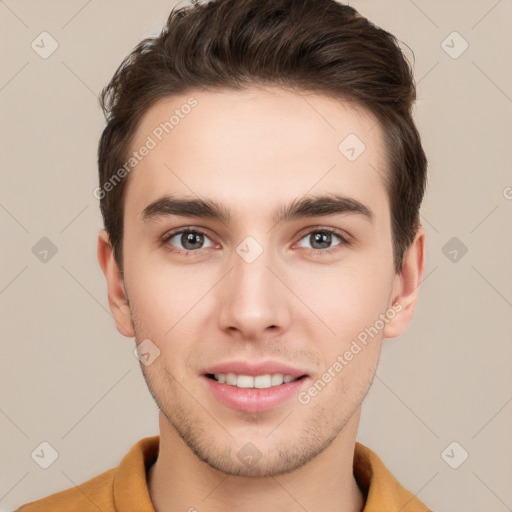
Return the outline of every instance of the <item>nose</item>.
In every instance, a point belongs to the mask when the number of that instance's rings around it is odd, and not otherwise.
[[[221,284],[222,288],[220,299],[220,305],[219,320],[221,329],[237,335],[242,339],[255,341],[260,340],[270,335],[275,336],[282,333],[288,329],[291,316],[290,311],[291,293],[285,284],[287,279],[284,271],[271,256],[270,251],[265,250],[252,262],[235,252],[232,259],[233,267]]]

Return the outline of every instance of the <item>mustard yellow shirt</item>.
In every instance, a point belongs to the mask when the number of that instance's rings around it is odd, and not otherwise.
[[[156,460],[158,454],[160,435],[140,439],[126,454],[117,468],[113,468],[75,487],[51,495],[42,499],[21,506],[16,512],[96,512],[100,510],[106,512],[155,512],[147,486],[147,470]],[[353,467],[356,480],[365,498],[365,505],[362,512],[433,512],[398,482],[375,453],[361,443],[356,442]]]

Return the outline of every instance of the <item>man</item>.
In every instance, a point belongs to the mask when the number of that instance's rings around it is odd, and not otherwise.
[[[392,35],[372,25],[352,8],[328,0],[220,0],[172,11],[162,35],[142,41],[121,65],[100,98],[108,121],[99,145],[100,185],[97,190],[105,225],[98,238],[98,259],[107,281],[109,303],[119,333],[135,338],[144,377],[159,408],[160,435],[138,441],[118,466],[78,486],[24,506],[18,510],[158,512],[240,510],[407,512],[429,510],[417,497],[401,486],[374,452],[356,441],[362,403],[374,377],[383,340],[403,334],[412,319],[425,263],[425,234],[418,217],[425,186],[427,162],[411,113],[416,91],[411,70]]]

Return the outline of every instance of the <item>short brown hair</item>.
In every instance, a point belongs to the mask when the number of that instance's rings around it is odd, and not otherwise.
[[[150,107],[160,99],[194,90],[239,89],[253,85],[274,85],[289,89],[314,92],[361,105],[373,113],[383,128],[389,169],[385,181],[391,209],[394,268],[397,273],[401,270],[404,253],[411,244],[419,224],[419,212],[426,184],[427,160],[411,113],[416,93],[412,68],[402,52],[395,36],[373,24],[351,7],[332,0],[213,0],[172,10],[160,35],[143,39],[123,61],[106,87],[102,90],[99,100],[108,122],[99,141],[98,156],[100,191],[112,179],[126,160],[138,123]],[[118,266],[122,273],[123,203],[127,180],[123,179],[100,197],[100,208]]]

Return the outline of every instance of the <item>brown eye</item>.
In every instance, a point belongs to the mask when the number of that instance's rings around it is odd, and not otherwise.
[[[312,250],[318,253],[330,253],[336,250],[337,246],[348,245],[349,241],[342,234],[335,230],[323,228],[311,231],[301,238],[301,241],[304,240],[311,245]],[[299,246],[307,248],[306,246],[299,244]],[[337,239],[339,242],[335,243]]]
[[[169,234],[164,240],[165,243],[177,249],[170,249],[180,253],[193,252],[197,252],[202,249],[204,249],[205,240],[209,240],[205,233],[198,230],[186,229],[180,230]],[[213,246],[210,240],[210,244],[205,247]]]

